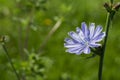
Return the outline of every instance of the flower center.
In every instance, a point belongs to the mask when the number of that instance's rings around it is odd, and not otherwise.
[[[87,47],[89,45],[89,41],[86,41],[85,44]]]

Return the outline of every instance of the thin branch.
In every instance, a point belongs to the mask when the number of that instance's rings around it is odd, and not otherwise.
[[[26,34],[24,44],[24,48],[28,49],[26,48],[28,48],[28,43],[30,31],[30,27],[33,22],[34,11],[35,10],[31,11],[31,13],[29,17],[29,21],[26,29]]]
[[[9,55],[6,47],[4,42],[3,41],[2,46],[5,52],[9,62],[16,76],[18,80],[20,80],[20,78],[15,68],[11,59]]]
[[[44,47],[50,38],[60,26],[62,22],[62,18],[60,18],[53,27],[48,34],[41,45],[40,46],[38,52],[40,52]]]

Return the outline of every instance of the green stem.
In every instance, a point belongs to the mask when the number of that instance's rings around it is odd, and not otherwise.
[[[110,0],[111,4],[113,4],[113,0]]]
[[[110,13],[108,13],[106,23],[106,35],[104,41],[103,48],[102,46],[102,51],[100,56],[99,69],[98,76],[98,80],[102,80],[102,72],[103,66],[104,56],[106,48],[106,45],[108,37],[109,28],[112,20],[111,20],[113,16],[112,12]]]
[[[9,62],[10,62],[12,68],[18,80],[20,80],[18,73],[17,73],[12,61],[11,60],[11,59],[8,53],[7,49],[5,45],[5,43],[3,43],[2,46],[5,52]]]

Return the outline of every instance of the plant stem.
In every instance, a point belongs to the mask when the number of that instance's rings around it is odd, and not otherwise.
[[[110,1],[113,5],[113,0],[111,0]]]
[[[11,59],[8,53],[7,49],[5,45],[5,43],[3,43],[2,46],[5,52],[9,62],[10,62],[10,64],[18,80],[20,80],[18,73],[17,73],[12,61],[11,60]]]
[[[49,39],[55,32],[60,26],[62,23],[63,18],[60,18],[55,24],[48,34],[43,42],[40,46],[38,50],[38,53],[41,52],[41,51],[44,47],[48,41]]]
[[[112,19],[112,18],[114,14],[111,13],[113,12],[109,13],[108,12],[106,23],[106,35],[104,41],[103,48],[102,46],[102,51],[100,56],[99,69],[98,76],[98,80],[102,80],[102,72],[103,66],[104,56],[106,48],[106,46],[108,35],[109,29]]]

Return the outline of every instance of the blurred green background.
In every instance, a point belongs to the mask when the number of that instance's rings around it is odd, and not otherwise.
[[[75,31],[76,26],[80,26],[83,21],[87,23],[88,24],[93,21],[97,25],[101,24],[104,28],[106,19],[107,13],[103,6],[104,2],[109,2],[109,0],[0,0],[0,36],[5,35],[7,36],[7,41],[6,46],[10,56],[11,57],[15,67],[20,76],[21,80],[97,80],[98,70],[99,58],[97,55],[95,58],[87,59],[85,58],[91,55],[78,55],[66,53],[63,45],[64,43],[64,38],[68,36],[67,33],[72,30]],[[103,80],[120,80],[120,25],[120,11],[118,11],[115,16],[113,20],[112,25],[110,29],[105,56],[103,72]],[[2,47],[1,45],[0,47],[0,80],[17,80],[17,79]],[[118,1],[120,0],[115,0],[115,4]]]

